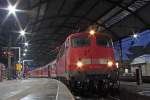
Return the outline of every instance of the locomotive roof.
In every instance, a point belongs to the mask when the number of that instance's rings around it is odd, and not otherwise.
[[[88,32],[80,32],[76,33],[73,33],[67,37],[70,38],[80,36],[90,36],[90,33]],[[105,36],[111,38],[113,37],[109,34],[101,32],[97,32],[93,35],[98,36]]]

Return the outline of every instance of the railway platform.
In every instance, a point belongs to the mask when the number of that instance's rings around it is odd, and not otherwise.
[[[39,79],[32,79],[22,80],[18,80],[4,81],[0,83],[0,100],[74,100],[74,99],[73,95],[72,95],[67,87],[62,83],[58,81],[53,79],[48,79],[43,78]]]
[[[120,85],[121,83],[120,88],[120,96],[121,98],[119,99],[124,100],[150,100],[150,84],[142,83],[141,85],[137,85],[137,83],[135,82],[121,82]]]

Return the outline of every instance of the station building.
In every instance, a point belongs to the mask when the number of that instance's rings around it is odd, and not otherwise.
[[[142,73],[142,76],[150,76],[150,54],[148,55],[143,55],[136,58],[131,62],[131,73],[134,77],[136,70],[136,69],[140,69]]]

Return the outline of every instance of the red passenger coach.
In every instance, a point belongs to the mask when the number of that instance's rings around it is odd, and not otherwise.
[[[40,78],[43,77],[47,77],[56,78],[56,66],[55,68],[56,61],[55,60],[51,62],[44,66],[34,69],[35,70],[30,71],[30,76],[32,77],[36,77]]]
[[[117,69],[115,63],[114,54],[112,45],[111,38],[109,35],[102,33],[97,33],[90,35],[92,34],[86,33],[76,33],[71,35],[70,35],[63,44],[61,49],[57,57],[56,64],[57,77],[66,80],[70,83],[70,85],[74,87],[74,86],[78,85],[83,86],[85,83],[86,82],[94,84],[99,83],[96,85],[103,83],[104,80],[109,80],[109,82],[111,82],[116,83],[118,76]]]
[[[48,71],[46,67],[44,67],[46,66],[35,69],[31,71],[30,72],[30,76],[33,77],[40,77],[38,78],[43,77],[48,77]]]

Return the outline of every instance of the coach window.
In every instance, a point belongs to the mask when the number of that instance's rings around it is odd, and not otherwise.
[[[111,47],[111,40],[107,37],[102,36],[98,36],[97,38],[96,36],[96,44],[98,45],[107,47]]]
[[[73,38],[72,41],[72,47],[85,47],[90,45],[90,38],[86,37],[80,37],[76,38]]]

